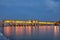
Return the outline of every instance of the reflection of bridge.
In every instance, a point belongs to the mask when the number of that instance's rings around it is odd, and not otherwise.
[[[24,20],[26,21],[22,20],[5,20],[1,22],[0,25],[2,24],[7,25],[51,25],[60,24],[59,22],[41,22],[37,20]]]

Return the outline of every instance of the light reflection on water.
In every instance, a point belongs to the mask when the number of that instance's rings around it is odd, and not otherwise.
[[[59,26],[54,26],[54,36],[55,40],[58,40],[59,32]]]
[[[59,35],[60,31],[60,27],[58,26],[14,26],[16,27],[12,26],[7,26],[3,28],[4,32],[3,30],[4,35],[12,40],[18,40],[23,39],[34,40],[32,39],[41,40],[60,40],[59,36],[60,38],[60,33]]]

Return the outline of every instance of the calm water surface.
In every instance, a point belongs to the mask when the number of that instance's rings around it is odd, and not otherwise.
[[[11,40],[60,40],[60,26],[8,26],[4,27],[0,27],[0,32],[2,32],[5,36]]]

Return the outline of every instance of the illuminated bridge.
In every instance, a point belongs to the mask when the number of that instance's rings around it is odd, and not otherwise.
[[[36,20],[2,20],[4,21],[0,21],[0,26],[4,25],[2,26],[9,26],[7,25],[14,26],[19,26],[24,25],[28,26],[29,25],[33,26],[40,25],[60,25],[60,22],[43,22]]]
[[[37,20],[3,20],[2,23],[4,26],[9,25],[13,26],[12,25],[16,26],[27,25],[35,25],[33,26],[38,25],[53,25],[60,24],[59,22],[41,22]]]

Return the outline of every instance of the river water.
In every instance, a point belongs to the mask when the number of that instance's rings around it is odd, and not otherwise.
[[[11,40],[60,40],[60,26],[55,26],[51,25],[53,26],[49,25],[51,26],[10,26],[0,27],[0,33],[1,31],[4,35],[6,37]]]

